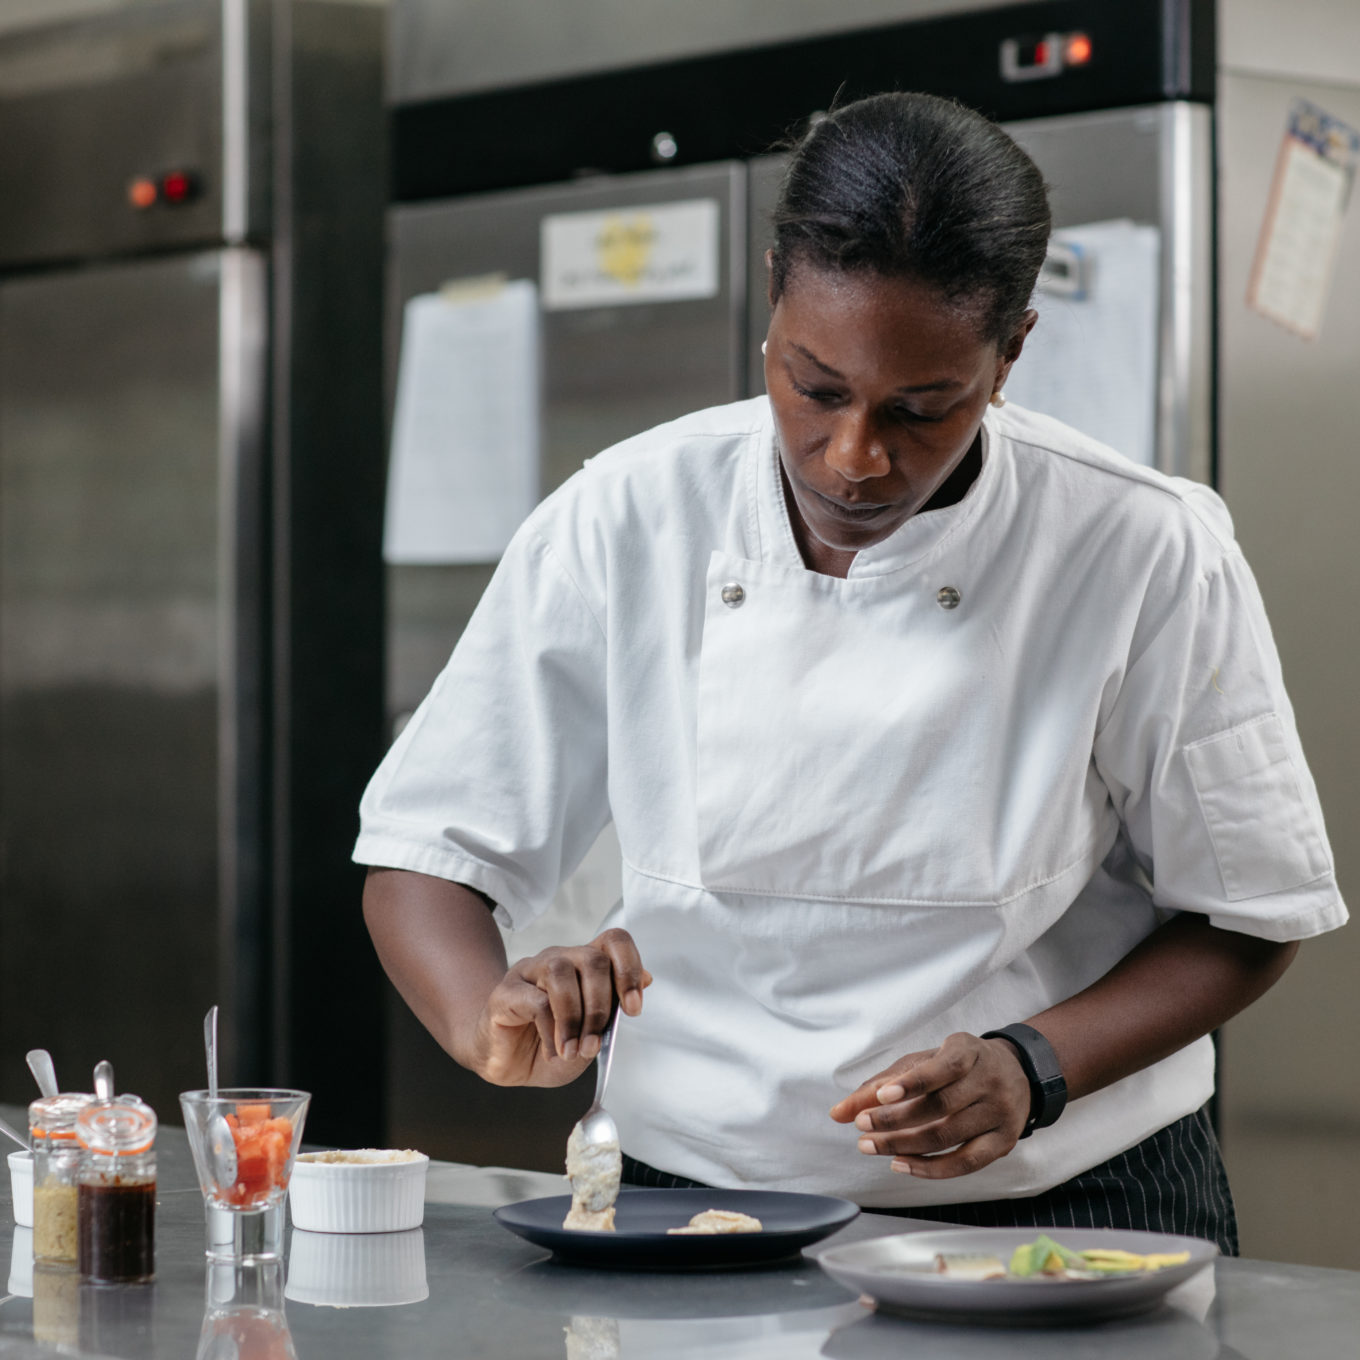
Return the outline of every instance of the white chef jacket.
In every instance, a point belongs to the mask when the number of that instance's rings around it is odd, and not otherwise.
[[[1041,1193],[1203,1105],[1214,1083],[1208,1038],[1069,1106],[1061,1119],[977,1174],[943,1181],[912,1179],[857,1151],[855,1130],[827,1118],[832,1103],[903,1054],[1029,1017],[1091,984],[1172,912],[1199,911],[1217,926],[1283,942],[1323,932],[1345,921],[1318,804],[1259,597],[1221,501],[1210,489],[1135,465],[1055,421],[1011,406],[986,412],[981,473],[959,504],[917,515],[854,559],[847,580],[804,568],[783,501],[770,407],[764,397],[699,413],[638,436],[598,456],[534,511],[514,539],[445,670],[384,761],[363,798],[356,860],[459,880],[488,894],[512,929],[538,916],[612,815],[624,857],[622,900],[608,921],[630,931],[656,981],[618,1035],[609,1100],[626,1152],[673,1173],[719,1186],[785,1188],[846,1195],[867,1206],[948,1203]]]

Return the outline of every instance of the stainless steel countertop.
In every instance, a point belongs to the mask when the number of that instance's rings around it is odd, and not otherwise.
[[[716,1273],[617,1273],[566,1267],[500,1227],[489,1214],[493,1205],[565,1190],[561,1178],[523,1171],[432,1163],[424,1227],[409,1233],[350,1238],[290,1233],[287,1284],[281,1271],[262,1284],[265,1307],[233,1309],[203,1259],[204,1214],[182,1130],[166,1127],[160,1131],[156,1282],[152,1285],[105,1288],[78,1285],[73,1275],[32,1274],[29,1230],[14,1228],[8,1176],[0,1177],[0,1287],[0,1357],[113,1356],[139,1360],[288,1360],[371,1360],[375,1357],[493,1357],[497,1360],[654,1360],[694,1356],[799,1360],[803,1357],[919,1357],[931,1360],[1037,1360],[1059,1350],[1065,1360],[1326,1360],[1353,1354],[1360,1327],[1360,1273],[1244,1260],[1223,1260],[1173,1293],[1159,1311],[1130,1320],[1058,1331],[926,1324],[872,1313],[808,1259],[775,1267]],[[866,1213],[825,1245],[938,1225]],[[339,1307],[302,1301],[312,1289],[329,1290]],[[374,1307],[372,1299],[423,1295],[417,1302]],[[19,1108],[0,1107],[16,1126],[26,1118]]]

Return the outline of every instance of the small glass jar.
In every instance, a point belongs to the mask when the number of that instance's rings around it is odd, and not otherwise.
[[[78,1240],[78,1264],[81,1278],[94,1283],[140,1283],[154,1279],[154,1238],[156,1183],[155,1139],[158,1119],[148,1105],[134,1097],[121,1097],[113,1101],[92,1103],[82,1110],[77,1121],[78,1141],[83,1154],[76,1176]]]
[[[95,1100],[91,1094],[66,1093],[35,1100],[29,1107],[30,1142],[33,1154],[34,1200],[33,1258],[36,1264],[75,1265],[78,1256],[76,1175],[82,1155],[77,1139],[76,1124],[80,1112]]]

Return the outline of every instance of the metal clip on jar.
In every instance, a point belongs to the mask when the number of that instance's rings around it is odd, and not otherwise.
[[[114,1101],[93,1103],[81,1111],[77,1123],[78,1141],[83,1154],[77,1176],[78,1265],[82,1279],[97,1283],[138,1283],[154,1279],[154,1232],[156,1185],[155,1139],[158,1121],[150,1107],[134,1097],[121,1097]]]
[[[77,1203],[76,1174],[81,1158],[76,1132],[77,1117],[95,1098],[89,1094],[65,1093],[35,1100],[29,1107],[30,1141],[33,1153],[34,1199],[34,1225],[33,1252],[35,1264],[75,1265],[77,1260]]]

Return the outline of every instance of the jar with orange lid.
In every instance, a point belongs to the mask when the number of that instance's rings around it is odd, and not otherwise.
[[[91,1094],[65,1093],[35,1100],[29,1107],[29,1131],[33,1155],[34,1201],[33,1257],[36,1264],[76,1265],[78,1251],[76,1176],[82,1156],[75,1127],[81,1111],[95,1101]]]
[[[97,1283],[138,1283],[154,1279],[154,1238],[156,1183],[155,1140],[158,1120],[150,1107],[135,1097],[125,1096],[111,1101],[91,1103],[80,1112],[77,1122],[78,1141],[83,1154],[76,1177],[79,1270],[82,1279]]]

